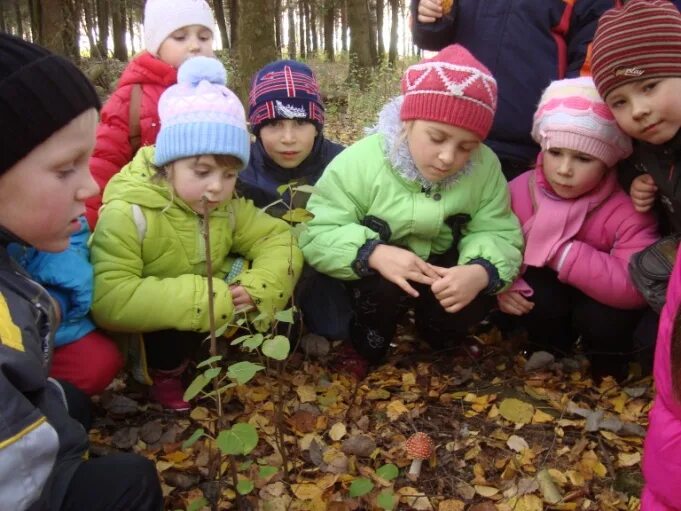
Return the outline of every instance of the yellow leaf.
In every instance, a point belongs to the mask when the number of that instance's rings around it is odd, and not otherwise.
[[[393,421],[400,417],[403,413],[407,413],[409,411],[401,400],[393,400],[388,404],[387,408],[386,413],[390,420]]]
[[[160,460],[156,462],[156,468],[159,473],[173,467],[175,465],[171,462],[165,461]]]
[[[525,439],[519,436],[515,435],[511,435],[505,444],[512,450],[519,453],[525,451],[523,450],[529,449],[529,445]]]
[[[474,485],[475,491],[480,495],[484,497],[491,497],[496,494],[499,493],[499,489],[498,489],[494,487],[481,485]]]
[[[347,432],[346,425],[341,422],[339,422],[334,424],[331,428],[329,432],[329,436],[332,440],[337,441],[344,437]]]
[[[295,388],[301,403],[312,402],[316,401],[317,397],[316,391],[314,387],[310,385],[302,385]]]
[[[406,486],[398,489],[396,492],[400,497],[400,501],[408,505],[409,508],[421,511],[431,511],[432,507],[428,498],[420,491],[415,488]]]
[[[514,423],[521,424],[526,424],[530,423],[534,414],[534,407],[530,404],[514,398],[507,398],[502,401],[499,406],[500,414],[506,419]]]
[[[476,445],[464,454],[464,460],[468,461],[475,458],[480,454],[481,450],[479,446],[477,445]]]
[[[207,408],[199,406],[200,407],[193,408],[190,414],[190,417],[195,420],[205,420],[209,418],[210,418],[210,413]]]
[[[543,511],[543,501],[538,496],[529,494],[520,497],[514,507],[514,511]]]
[[[416,378],[414,374],[410,372],[406,372],[402,374],[402,384],[405,386],[412,386],[416,384]]]
[[[189,454],[186,453],[182,451],[175,451],[164,456],[163,458],[175,464],[181,463],[189,457]]]
[[[550,468],[552,469],[548,469],[549,474],[554,482],[559,485],[562,486],[566,485],[568,481],[564,473],[556,469]]]
[[[625,392],[621,392],[618,396],[609,400],[612,405],[614,409],[617,413],[622,413],[624,409],[626,403],[629,398]]]
[[[640,452],[627,453],[619,452],[618,455],[618,466],[623,467],[627,467],[639,464],[641,461],[641,456]]]
[[[600,462],[598,462],[594,465],[593,470],[594,474],[602,478],[606,476],[607,474],[607,470],[605,466]]]
[[[391,394],[385,389],[381,388],[379,389],[373,389],[368,392],[366,396],[367,400],[386,400],[390,398]]]
[[[576,487],[583,487],[585,483],[585,479],[583,475],[578,472],[574,470],[568,470],[565,474],[572,485]]]
[[[536,424],[543,423],[548,423],[553,421],[554,419],[555,418],[539,409],[537,409],[534,414],[533,418],[532,419],[532,423]]]
[[[304,483],[300,484],[292,484],[291,489],[293,493],[298,499],[305,500],[320,499],[324,491],[314,484]]]
[[[444,500],[439,503],[438,507],[438,511],[464,511],[465,505],[464,501],[456,500],[451,500],[447,499],[449,500]]]

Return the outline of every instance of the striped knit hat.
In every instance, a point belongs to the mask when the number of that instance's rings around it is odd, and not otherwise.
[[[580,78],[565,79],[552,82],[543,93],[533,121],[532,137],[545,151],[553,147],[570,149],[590,155],[604,162],[608,168],[612,167],[619,161],[630,155],[632,151],[631,139],[620,130],[610,110],[600,97],[591,77],[578,77]]]
[[[311,69],[303,63],[291,60],[280,60],[268,64],[258,71],[253,78],[249,94],[249,119],[253,133],[257,136],[262,125],[268,120],[281,119],[305,119],[313,123],[321,133],[324,122],[324,108],[320,93],[319,86]]]
[[[407,69],[403,75],[401,87],[404,98],[400,114],[401,120],[427,120],[440,122],[466,129],[476,134],[482,139],[486,138],[491,128],[497,104],[497,84],[489,70],[461,45],[455,44],[446,47],[433,57],[425,59]]]
[[[160,97],[158,105],[161,128],[156,141],[155,164],[160,167],[179,159],[204,155],[231,155],[242,161],[242,168],[247,165],[250,154],[250,136],[247,129],[244,109],[238,97],[226,87],[226,71],[218,59],[201,56],[187,59],[178,70],[178,83],[168,88]]]
[[[622,8],[614,8],[607,11],[600,18],[594,38],[591,70],[599,92],[604,99],[616,88],[627,83],[657,77],[681,77],[681,15],[675,6],[668,0],[631,0]]]

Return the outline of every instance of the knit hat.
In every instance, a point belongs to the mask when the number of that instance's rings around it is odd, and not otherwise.
[[[400,117],[403,121],[417,119],[441,122],[466,129],[485,139],[490,131],[497,105],[497,84],[489,70],[481,63],[463,46],[455,44],[446,47],[433,57],[425,59],[407,69],[402,78],[401,90],[404,97]]]
[[[616,88],[624,84],[654,77],[681,77],[681,15],[675,6],[668,0],[631,0],[622,8],[614,8],[607,11],[600,18],[594,38],[591,68],[593,77],[600,94],[604,98]]]
[[[257,136],[262,125],[266,121],[276,119],[305,119],[315,124],[318,130],[322,130],[324,122],[324,108],[320,93],[319,86],[311,69],[303,63],[291,60],[279,60],[268,64],[258,71],[252,80],[249,95],[249,119],[253,133]]]
[[[4,173],[52,135],[81,114],[91,108],[100,109],[100,101],[91,83],[73,63],[38,46],[0,32],[0,173]]]
[[[250,136],[247,129],[244,109],[238,97],[226,86],[226,70],[218,59],[200,56],[187,59],[178,69],[178,83],[168,88],[160,97],[158,106],[161,128],[156,141],[155,164],[159,167],[179,159],[195,156],[208,155],[230,155],[240,159],[243,168],[248,164],[250,151]]]
[[[171,34],[180,28],[192,25],[201,25],[213,31],[216,23],[211,9],[205,0],[147,0],[144,12],[144,24],[145,46],[147,51],[156,56],[163,41]]]
[[[552,82],[543,93],[537,110],[534,115],[532,134],[533,138],[545,151],[553,147],[570,149],[590,155],[604,162],[609,169],[620,160],[630,155],[632,151],[631,139],[620,130],[610,110],[600,97],[591,77],[578,77],[580,78],[565,79]]]

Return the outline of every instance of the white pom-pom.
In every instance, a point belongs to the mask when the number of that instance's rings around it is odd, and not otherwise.
[[[213,84],[226,85],[227,81],[227,72],[222,63],[215,58],[201,56],[197,56],[188,59],[178,68],[178,83],[196,86],[202,81],[206,80]]]

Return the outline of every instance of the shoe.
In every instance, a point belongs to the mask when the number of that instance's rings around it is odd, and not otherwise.
[[[188,411],[191,407],[190,403],[184,400],[183,396],[185,389],[181,377],[181,373],[176,370],[167,371],[155,370],[151,372],[153,382],[150,391],[150,398],[162,405],[163,408],[175,411]]]
[[[361,356],[349,342],[344,342],[335,357],[331,364],[331,367],[334,371],[339,372],[349,373],[359,380],[363,380],[367,376],[369,368],[369,364],[367,360]]]

